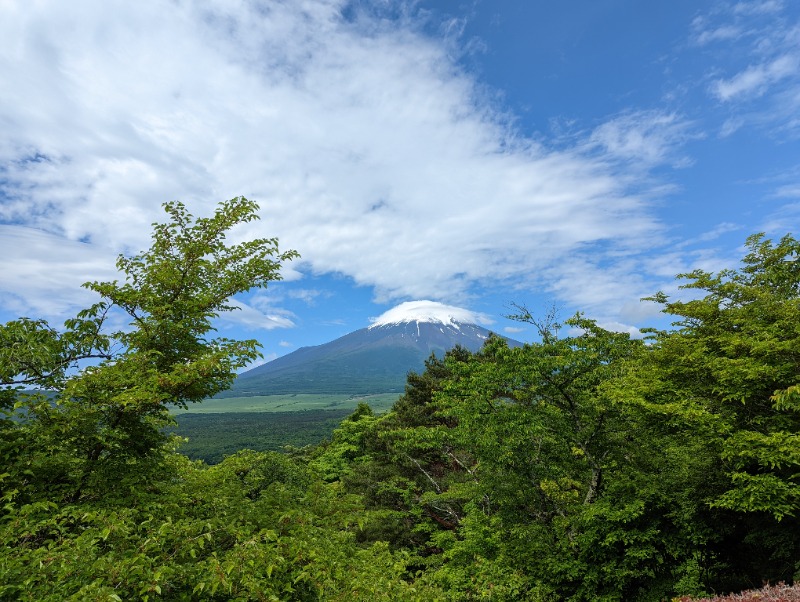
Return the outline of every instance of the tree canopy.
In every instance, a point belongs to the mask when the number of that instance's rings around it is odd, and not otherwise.
[[[256,204],[240,197],[222,203],[212,217],[195,219],[181,203],[165,203],[168,221],[154,226],[151,249],[117,261],[125,280],[86,283],[101,299],[57,329],[40,319],[22,318],[0,326],[0,453],[2,457],[0,531],[0,598],[11,600],[559,600],[658,601],[680,596],[735,591],[799,578],[800,562],[800,243],[788,235],[775,243],[758,234],[749,239],[741,267],[714,274],[698,270],[681,276],[689,298],[673,300],[660,292],[651,297],[674,322],[670,329],[649,330],[644,340],[607,330],[580,313],[560,323],[553,314],[540,318],[521,305],[516,318],[536,325],[541,340],[514,349],[495,336],[476,354],[458,347],[428,360],[422,373],[409,375],[405,391],[389,413],[377,415],[365,404],[340,424],[329,442],[288,453],[241,451],[211,467],[178,454],[180,440],[166,434],[171,407],[197,402],[228,387],[238,370],[258,355],[258,343],[214,337],[214,318],[232,309],[231,296],[280,278],[280,265],[298,256],[267,237],[231,245],[225,238],[238,224],[256,219]]]

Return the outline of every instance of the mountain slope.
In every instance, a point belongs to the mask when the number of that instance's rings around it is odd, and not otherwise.
[[[226,397],[300,393],[341,393],[354,394],[402,392],[409,371],[422,371],[426,359],[433,353],[440,355],[457,344],[477,352],[491,332],[476,324],[457,321],[453,318],[470,319],[470,314],[464,310],[430,302],[411,302],[394,308],[379,318],[368,328],[358,330],[323,345],[302,348],[242,374],[236,380],[232,389],[221,395]],[[513,346],[521,343],[509,340]]]

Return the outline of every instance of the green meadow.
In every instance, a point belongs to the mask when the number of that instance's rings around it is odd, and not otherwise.
[[[292,394],[208,399],[200,403],[189,405],[186,410],[174,408],[171,413],[178,415],[190,413],[197,414],[240,413],[251,412],[297,412],[317,410],[354,410],[360,402],[367,403],[377,414],[389,410],[399,396],[396,392],[370,395],[326,394]]]
[[[378,414],[388,411],[399,397],[395,392],[371,395],[295,394],[210,399],[189,406],[186,410],[174,408],[172,412],[178,424],[169,430],[188,440],[180,446],[180,452],[193,459],[200,459],[213,464],[242,449],[261,451],[279,451],[289,447],[298,448],[319,443],[329,437],[342,420],[353,412],[359,403],[366,403]]]

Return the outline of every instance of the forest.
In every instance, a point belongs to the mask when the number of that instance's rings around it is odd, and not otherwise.
[[[494,337],[476,354],[459,348],[429,360],[423,373],[409,375],[404,393],[389,412],[377,416],[366,403],[341,421],[328,442],[284,452],[238,451],[213,466],[181,454],[169,406],[197,403],[229,387],[237,371],[258,356],[258,343],[215,338],[213,323],[235,294],[278,280],[280,264],[297,256],[269,238],[230,245],[225,237],[236,225],[256,219],[257,205],[241,196],[222,203],[212,217],[194,218],[181,203],[165,203],[168,221],[154,225],[151,249],[116,262],[124,280],[86,283],[101,299],[57,329],[40,319],[23,318],[0,325],[0,498],[0,599],[33,601],[180,600],[658,601],[701,597],[796,581],[800,575],[800,242],[789,235],[775,241],[753,234],[738,267],[716,273],[697,271],[677,276],[686,294],[679,301],[657,291],[651,298],[671,320],[670,328],[647,330],[643,339],[606,330],[581,313],[565,320],[518,306],[516,319],[536,326],[541,341],[513,349]]]
[[[176,425],[167,428],[167,432],[176,434],[184,439],[179,448],[180,453],[192,459],[199,459],[208,464],[218,464],[226,456],[243,449],[259,451],[281,451],[288,447],[300,448],[315,444],[330,438],[333,431],[352,410],[310,410],[289,412],[230,412],[209,414],[189,413],[176,416]]]

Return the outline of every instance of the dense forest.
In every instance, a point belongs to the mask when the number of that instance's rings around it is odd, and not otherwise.
[[[176,425],[167,428],[167,432],[177,434],[185,440],[180,444],[179,451],[190,458],[202,460],[209,464],[218,464],[226,456],[243,449],[262,451],[282,451],[287,448],[298,448],[316,444],[328,438],[339,424],[353,410],[308,410],[288,412],[232,412],[208,414],[190,413],[175,416]]]
[[[605,330],[581,314],[563,321],[519,307],[516,318],[537,326],[541,342],[513,349],[494,337],[476,354],[457,347],[409,377],[404,394],[387,414],[376,415],[364,404],[341,422],[328,442],[287,453],[240,451],[211,466],[179,454],[180,439],[168,433],[170,405],[198,402],[228,387],[237,370],[257,356],[257,343],[213,338],[213,321],[232,295],[277,279],[279,266],[296,253],[280,252],[274,238],[227,245],[229,229],[256,218],[256,205],[240,197],[222,204],[213,217],[194,219],[179,202],[165,205],[170,220],[154,226],[152,247],[141,255],[117,260],[125,281],[87,283],[102,299],[57,330],[42,320],[20,319],[0,326],[1,437],[0,600],[148,600],[653,600],[731,592],[798,579],[800,570],[800,242],[788,235],[776,242],[753,235],[738,269],[712,273],[697,271],[680,276],[688,301],[653,295],[673,323],[669,329],[648,331],[644,340]],[[127,314],[131,326],[114,331],[113,312]]]

